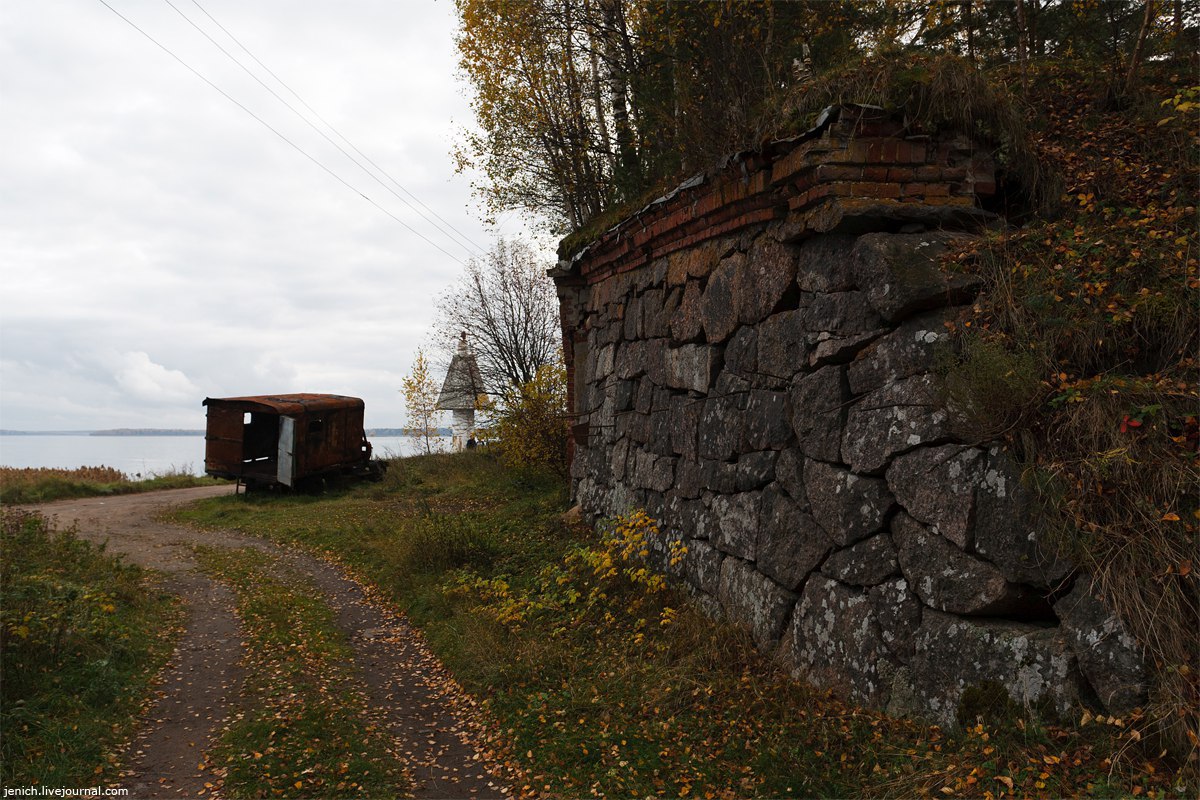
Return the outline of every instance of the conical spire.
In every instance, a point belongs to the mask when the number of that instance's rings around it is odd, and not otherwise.
[[[462,332],[457,351],[450,364],[436,406],[443,410],[474,410],[478,395],[483,394],[483,385],[475,357],[469,350],[465,332]]]

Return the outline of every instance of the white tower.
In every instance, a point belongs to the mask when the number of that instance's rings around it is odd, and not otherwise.
[[[463,450],[468,440],[473,437],[475,408],[478,396],[483,393],[483,385],[474,355],[470,353],[467,343],[466,332],[462,332],[457,350],[450,364],[437,403],[437,409],[452,411],[452,448],[455,453]]]

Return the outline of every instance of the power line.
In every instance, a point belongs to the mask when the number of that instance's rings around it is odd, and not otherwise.
[[[289,91],[328,127],[332,130],[365,159],[413,198],[418,203],[455,232],[449,232],[386,184],[273,89],[177,7],[171,0],[162,0],[181,17],[227,57],[294,114],[338,150],[373,180],[420,216],[441,233],[472,255],[484,252],[467,237],[443,219],[367,157],[335,129],[283,82],[210,14],[194,0],[194,4],[207,16],[257,63]]]
[[[256,56],[236,37],[217,20],[196,0],[190,0],[196,6],[242,50],[293,96],[319,120],[329,128],[337,136],[416,202],[457,233],[482,254],[485,249],[442,217],[433,209],[428,206],[384,169],[364,153],[310,105],[293,89]]]
[[[347,188],[362,198],[414,234],[456,262],[465,267],[466,263],[431,240],[349,183],[331,169],[290,140],[283,134],[226,92],[145,31],[114,8],[105,0],[97,0],[103,5],[197,77],[258,122],[310,161]]]

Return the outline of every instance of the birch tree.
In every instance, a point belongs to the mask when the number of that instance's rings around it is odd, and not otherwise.
[[[405,431],[406,435],[416,438],[419,445],[427,455],[435,451],[438,433],[437,423],[439,412],[437,408],[438,387],[430,375],[430,365],[422,349],[418,348],[411,373],[403,379],[401,391],[405,399],[408,421]]]

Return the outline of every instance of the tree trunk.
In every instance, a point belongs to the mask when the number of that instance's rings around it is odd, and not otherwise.
[[[1028,30],[1024,0],[1016,0],[1017,38],[1016,46],[1019,71],[1021,79],[1022,89],[1027,88],[1027,30]]]
[[[619,0],[601,0],[606,31],[605,42],[605,58],[608,68],[608,79],[617,149],[619,170],[616,182],[626,196],[634,193],[640,185],[640,172],[634,134],[629,115],[629,78],[623,43],[628,37],[625,17]]]
[[[973,0],[966,0],[962,4],[963,25],[965,30],[967,43],[967,56],[969,61],[975,62],[974,33],[973,6]]]
[[[596,34],[596,20],[592,11],[591,3],[585,0],[584,11],[589,29],[589,41],[592,97],[597,126],[609,174],[615,176],[616,172],[616,165],[612,142],[608,130],[607,116],[604,111],[600,81],[600,69],[598,49],[601,46]]]
[[[1028,44],[1028,53],[1032,59],[1041,59],[1044,54],[1044,45],[1040,38],[1039,25],[1040,13],[1044,7],[1039,0],[1031,0],[1028,11],[1028,30],[1027,34]]]
[[[1145,4],[1145,10],[1142,23],[1124,80],[1124,93],[1127,95],[1131,93],[1137,80],[1137,73],[1143,58],[1145,44],[1154,21],[1157,16],[1157,3],[1152,0],[1147,0]]]
[[[1183,0],[1174,0],[1172,29],[1173,35],[1173,48],[1177,58],[1184,58],[1187,54],[1184,38],[1184,4]]]

